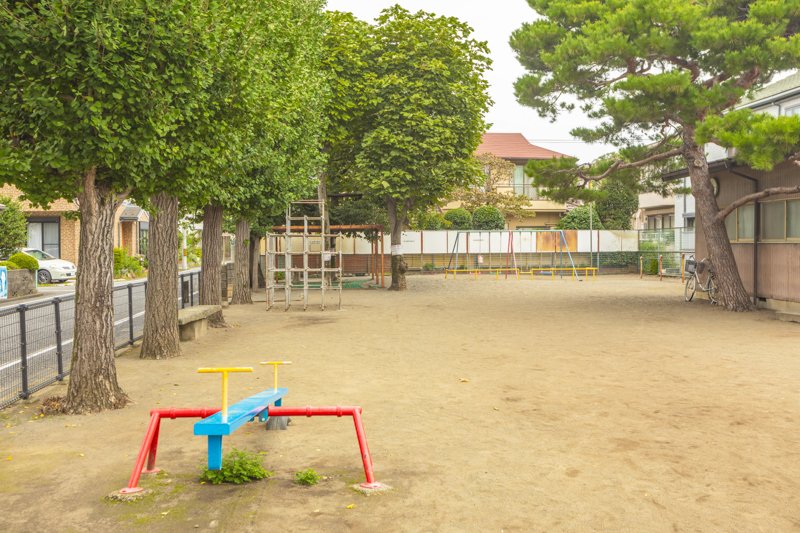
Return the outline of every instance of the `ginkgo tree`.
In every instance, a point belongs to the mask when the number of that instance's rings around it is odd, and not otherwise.
[[[766,188],[721,210],[715,198],[703,144],[710,141],[738,148],[737,159],[756,168],[766,169],[796,154],[800,128],[800,118],[756,115],[747,110],[732,111],[747,94],[771,80],[775,74],[800,65],[800,2],[793,0],[710,0],[702,2],[679,0],[528,0],[540,18],[519,28],[511,37],[511,44],[526,72],[515,84],[519,102],[537,109],[541,116],[553,119],[578,106],[600,125],[574,129],[572,134],[587,142],[605,142],[619,147],[615,155],[581,166],[573,159],[531,163],[527,170],[552,199],[594,199],[596,194],[587,185],[635,169],[652,187],[661,170],[678,167],[688,168],[700,226],[717,272],[719,303],[729,310],[747,310],[753,307],[738,273],[723,219],[737,204],[772,195],[799,191],[800,187]]]

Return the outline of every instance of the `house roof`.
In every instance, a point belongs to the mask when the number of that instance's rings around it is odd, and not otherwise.
[[[780,81],[770,84],[757,91],[749,98],[744,98],[740,106],[745,107],[757,106],[760,101],[768,99],[796,90],[800,88],[800,71]]]
[[[480,155],[490,153],[496,156],[506,159],[550,159],[560,157],[569,157],[564,154],[546,149],[532,144],[520,133],[484,133],[481,144],[476,151],[476,155]]]
[[[124,209],[120,215],[120,220],[137,220],[139,215],[142,211],[142,209],[135,205],[127,205]]]

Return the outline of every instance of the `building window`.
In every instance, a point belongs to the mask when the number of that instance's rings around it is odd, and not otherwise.
[[[140,221],[139,223],[138,246],[139,254],[145,256],[146,256],[147,252],[148,239],[149,235],[149,221]]]
[[[28,234],[27,247],[41,250],[56,258],[60,258],[60,225],[58,219],[28,219]]]
[[[778,202],[768,202],[760,205],[761,217],[761,239],[766,240],[784,240],[786,237],[785,233],[786,229],[786,205],[784,201]]]
[[[754,204],[748,204],[740,207],[737,211],[737,222],[738,240],[753,240],[755,223],[754,216]]]
[[[524,166],[516,164],[513,176],[513,185],[514,193],[518,195],[522,195],[532,199],[539,199],[538,189],[533,185],[530,177],[525,174]]]
[[[800,115],[800,105],[797,105],[786,109],[786,115],[791,116],[796,115]]]
[[[752,241],[754,236],[754,204],[748,204],[738,208],[728,215],[725,220],[725,225],[730,242],[745,241]]]
[[[800,199],[796,200],[787,201],[787,238],[792,239],[800,239]]]
[[[731,242],[737,241],[737,211],[735,210],[725,218],[725,225],[728,237]]]
[[[800,239],[800,199],[765,202],[760,204],[760,239],[767,241],[777,241],[796,240]],[[752,203],[736,209],[726,217],[725,224],[730,242],[753,241],[753,223],[754,207]]]

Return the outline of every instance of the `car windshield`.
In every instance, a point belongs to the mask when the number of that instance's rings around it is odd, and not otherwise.
[[[43,260],[54,259],[54,257],[47,253],[40,250],[33,249],[29,249],[24,252],[34,257],[38,260]]]

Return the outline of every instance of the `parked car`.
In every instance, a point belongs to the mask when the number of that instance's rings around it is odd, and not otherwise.
[[[77,271],[76,266],[71,262],[55,258],[51,255],[41,250],[30,248],[26,248],[21,251],[37,259],[39,263],[39,268],[37,276],[39,283],[45,284],[54,281],[66,281],[75,279]]]

